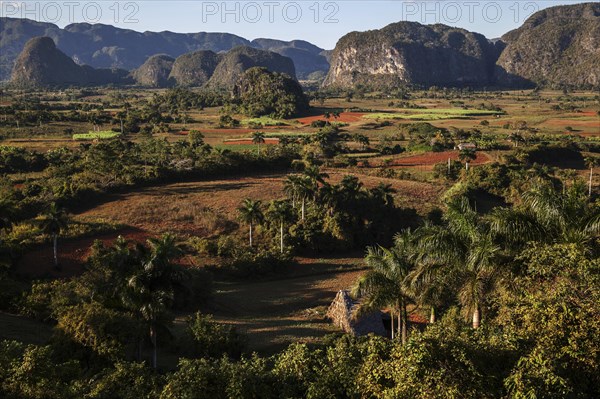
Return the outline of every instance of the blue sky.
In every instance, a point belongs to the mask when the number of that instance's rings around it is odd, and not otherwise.
[[[442,23],[463,28],[481,33],[490,38],[495,38],[520,25],[532,12],[555,5],[581,3],[581,1],[527,1],[505,0],[492,1],[458,0],[425,1],[421,0],[377,0],[361,1],[355,0],[333,1],[299,0],[213,1],[181,0],[163,1],[153,0],[131,1],[87,1],[60,0],[56,1],[0,1],[1,16],[24,17],[57,24],[62,27],[72,22],[99,22],[139,31],[158,31],[169,30],[175,32],[228,32],[250,39],[265,37],[287,40],[303,39],[328,49],[333,48],[340,37],[351,31],[361,31],[380,28],[390,23],[405,20],[427,23]]]

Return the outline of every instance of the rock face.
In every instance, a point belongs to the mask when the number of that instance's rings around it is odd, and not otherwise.
[[[217,66],[207,85],[212,88],[231,90],[244,72],[253,67],[263,67],[272,72],[284,73],[295,79],[296,77],[294,64],[291,59],[272,52],[257,49],[250,47],[241,46],[235,48],[223,55],[221,60]]]
[[[427,26],[412,22],[400,22],[389,25],[383,29],[364,32],[352,32],[341,38],[334,49],[331,59],[331,67],[323,86],[342,87],[352,87],[359,84],[374,88],[396,86],[406,84],[439,85],[449,86],[456,85],[489,85],[493,80],[494,63],[497,58],[497,48],[482,35],[438,24]]]
[[[199,51],[185,54],[177,58],[174,63],[169,77],[178,84],[184,86],[202,86],[207,83],[210,78],[213,74],[222,57],[214,52],[209,51]]]
[[[498,82],[503,85],[513,86],[527,81],[540,86],[560,87],[565,86],[585,88],[599,87],[600,83],[600,3],[588,3],[568,6],[557,6],[540,11],[529,18],[522,27],[506,34],[501,39],[507,44],[498,61]]]
[[[97,69],[87,66],[79,66],[69,57],[56,48],[54,41],[48,37],[38,37],[28,41],[15,63],[11,78],[11,83],[19,87],[33,87],[74,85],[78,86],[95,85],[103,85],[111,83],[125,83],[127,71],[121,70]]]
[[[287,42],[278,40],[260,38],[252,41],[251,45],[256,48],[271,51],[290,58],[294,63],[298,79],[309,79],[314,76],[325,75],[329,69],[329,62],[327,58],[327,53],[322,49],[308,42],[300,40],[296,40]]]
[[[110,25],[79,23],[69,25],[62,29],[53,24],[23,19],[0,17],[0,80],[7,80],[10,76],[15,61],[27,41],[35,37],[44,36],[51,37],[59,49],[74,60],[78,64],[85,64],[98,68],[122,68],[130,71],[140,67],[150,57],[157,54],[166,54],[175,58],[188,53],[203,50],[209,50],[216,53],[228,51],[238,46],[250,46],[282,53],[288,51],[294,57],[294,61],[302,65],[298,68],[308,73],[325,68],[322,60],[318,55],[321,49],[306,42],[296,41],[292,42],[274,41],[267,39],[260,39],[253,44],[244,38],[229,33],[208,33],[204,32],[183,34],[170,32],[137,32],[132,30],[116,28]]]
[[[141,66],[132,73],[132,75],[138,85],[149,87],[166,87],[174,85],[174,80],[169,78],[175,61],[172,57],[162,54],[151,56],[142,66]]]

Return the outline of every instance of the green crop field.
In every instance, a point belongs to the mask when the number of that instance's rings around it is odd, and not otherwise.
[[[502,115],[503,113],[499,111],[466,109],[458,108],[437,108],[435,109],[399,109],[392,113],[379,112],[367,114],[362,118],[369,119],[395,119],[418,120],[433,120],[456,119],[461,119],[479,116],[489,116]]]
[[[118,137],[122,134],[118,132],[108,131],[99,131],[97,132],[91,132],[83,134],[74,134],[73,136],[73,140],[84,140],[105,139],[109,139],[113,138]]]

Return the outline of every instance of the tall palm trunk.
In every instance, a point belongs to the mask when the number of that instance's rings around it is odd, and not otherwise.
[[[395,337],[394,322],[394,314],[392,310],[390,310],[391,335],[391,336],[392,341]]]
[[[480,327],[481,319],[480,310],[478,306],[476,306],[473,312],[472,321],[472,325],[473,329],[476,329]]]
[[[402,303],[399,310],[398,315],[398,323],[400,331],[401,337],[401,341],[402,345],[405,345],[407,341],[408,331],[408,316],[405,303]]]
[[[54,263],[55,267],[58,267],[58,234],[53,234],[53,247]]]
[[[283,220],[280,225],[280,248],[282,255],[284,251],[284,245],[283,230],[284,232],[283,225]]]
[[[430,324],[434,324],[436,321],[436,311],[434,306],[431,306],[430,318],[429,322]]]
[[[253,226],[251,222],[249,225],[249,243],[250,247],[253,247]]]
[[[302,198],[301,215],[301,220],[304,220],[305,218],[305,197]]]
[[[152,365],[155,370],[157,367],[157,332],[154,324],[152,323],[150,327],[150,335],[151,341],[153,345],[153,350]]]
[[[589,194],[590,198],[592,196],[592,192],[593,176],[593,167],[590,167],[590,171],[589,186]]]

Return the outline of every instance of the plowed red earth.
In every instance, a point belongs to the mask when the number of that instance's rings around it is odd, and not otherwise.
[[[329,121],[334,121],[347,123],[356,122],[360,121],[364,113],[352,112],[342,112],[338,118],[330,118]],[[319,115],[315,116],[307,117],[298,119],[299,122],[303,124],[310,124],[315,121],[320,120],[326,120],[325,115]]]
[[[240,128],[222,129],[198,129],[199,132],[205,134],[247,134],[252,133],[258,131],[277,129],[282,129],[282,126],[266,126],[259,129]],[[180,131],[176,133],[179,135],[188,135],[190,131]]]

